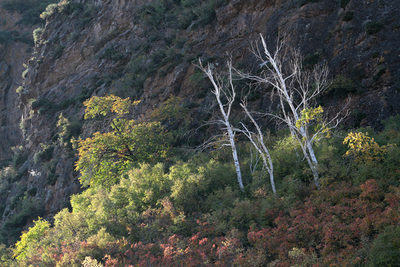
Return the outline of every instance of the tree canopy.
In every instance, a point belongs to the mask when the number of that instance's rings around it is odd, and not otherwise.
[[[92,137],[78,141],[78,150],[79,158],[76,164],[76,170],[81,172],[80,182],[85,186],[101,184],[106,187],[109,187],[117,182],[121,176],[125,174],[135,163],[144,162],[155,162],[167,157],[170,140],[168,134],[164,129],[160,122],[139,122],[127,117],[130,108],[140,102],[131,102],[129,98],[123,99],[113,95],[103,97],[92,97],[83,103],[86,107],[85,114],[85,119],[92,119],[97,116],[110,117],[110,126],[109,131],[103,133],[99,132],[94,133]]]

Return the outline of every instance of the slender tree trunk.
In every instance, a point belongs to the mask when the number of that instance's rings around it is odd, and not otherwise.
[[[267,148],[264,143],[263,136],[263,135],[259,126],[256,122],[253,117],[247,109],[246,105],[242,102],[241,106],[244,110],[246,114],[250,119],[256,128],[257,130],[257,136],[259,145],[255,142],[252,136],[252,135],[245,125],[242,122],[242,125],[245,129],[245,131],[242,131],[249,139],[253,145],[261,155],[265,167],[268,171],[271,185],[275,198],[277,195],[274,181],[273,166],[272,160],[268,149]],[[267,163],[267,159],[268,157],[268,161]]]
[[[318,170],[318,162],[313,149],[311,142],[308,139],[306,143],[308,153],[310,157],[310,167],[312,171],[314,179],[314,182],[318,190],[320,190],[320,182]]]
[[[236,170],[238,183],[239,183],[239,188],[243,191],[244,189],[241,173],[239,161],[235,144],[233,131],[231,127],[232,126],[228,127],[228,132],[230,143],[230,144],[232,151],[233,158]]]
[[[237,178],[240,190],[244,191],[239,161],[236,147],[234,137],[234,131],[232,126],[229,121],[230,114],[233,103],[235,99],[235,92],[230,75],[231,96],[226,95],[223,90],[223,86],[217,83],[214,78],[211,70],[209,65],[206,70],[202,65],[200,60],[200,68],[207,76],[210,80],[214,88],[212,92],[215,96],[223,118],[223,119],[219,122],[225,126],[228,133],[229,143],[231,147],[235,168],[236,168]],[[224,105],[221,100],[221,92],[227,96],[228,100],[228,104]],[[225,110],[225,106],[227,106],[227,110]]]

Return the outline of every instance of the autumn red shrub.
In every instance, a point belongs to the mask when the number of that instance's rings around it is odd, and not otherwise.
[[[302,249],[310,255],[314,254],[323,259],[323,264],[347,266],[352,264],[356,261],[361,262],[369,260],[355,257],[355,252],[363,248],[363,237],[373,238],[387,226],[396,224],[400,222],[400,200],[398,195],[392,194],[385,196],[375,180],[368,180],[358,188],[345,183],[336,184],[316,193],[305,202],[292,209],[289,214],[282,214],[275,219],[273,227],[250,231],[247,236],[251,244],[255,247],[266,252],[270,260],[279,260],[278,266],[284,266],[292,261],[289,255],[294,248]]]

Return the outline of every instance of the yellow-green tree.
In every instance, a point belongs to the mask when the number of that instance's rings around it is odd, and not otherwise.
[[[22,261],[31,255],[37,248],[39,241],[43,238],[50,227],[49,223],[39,217],[38,220],[34,221],[34,227],[30,227],[28,232],[24,232],[21,236],[21,240],[17,242],[14,251],[14,256],[17,260]]]
[[[358,133],[350,132],[344,140],[343,144],[348,144],[349,150],[345,154],[345,156],[354,158],[356,162],[367,164],[371,164],[373,162],[378,162],[384,160],[384,157],[387,152],[387,149],[390,144],[381,146],[375,142],[374,138],[372,138],[366,133],[360,132]]]
[[[122,99],[113,95],[102,97],[92,97],[83,103],[86,107],[85,114],[85,119],[95,118],[97,116],[111,118],[109,131],[102,133],[98,132],[94,133],[93,137],[78,141],[78,149],[79,159],[76,163],[76,170],[81,172],[80,182],[85,186],[90,185],[101,185],[109,187],[116,183],[120,178],[124,174],[136,163],[145,162],[155,162],[161,160],[167,156],[171,139],[169,135],[164,129],[160,122],[138,122],[132,119],[126,118],[131,107],[138,104],[140,102],[132,102],[128,99]]]

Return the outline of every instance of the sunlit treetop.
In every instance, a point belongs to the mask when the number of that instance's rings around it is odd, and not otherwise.
[[[123,99],[113,95],[102,97],[95,96],[84,102],[86,107],[85,114],[85,119],[95,118],[97,115],[103,116],[116,115],[111,121],[111,126],[108,131],[103,133],[97,132],[91,137],[84,140],[78,140],[78,154],[79,158],[75,165],[75,169],[81,173],[80,181],[82,185],[86,186],[91,185],[101,185],[109,188],[113,185],[118,182],[120,178],[136,165],[143,162],[156,162],[165,159],[167,156],[171,139],[169,134],[160,123],[156,121],[140,123],[132,119],[123,118],[124,115],[128,114],[131,107],[138,104],[140,102],[131,102],[129,98]]]
[[[130,107],[138,105],[140,101],[136,101],[132,103],[129,98],[123,99],[114,95],[108,95],[110,96],[101,97],[95,96],[87,100],[83,103],[86,107],[84,119],[88,119],[93,118],[98,115],[107,116],[111,112],[121,115],[128,114]]]

